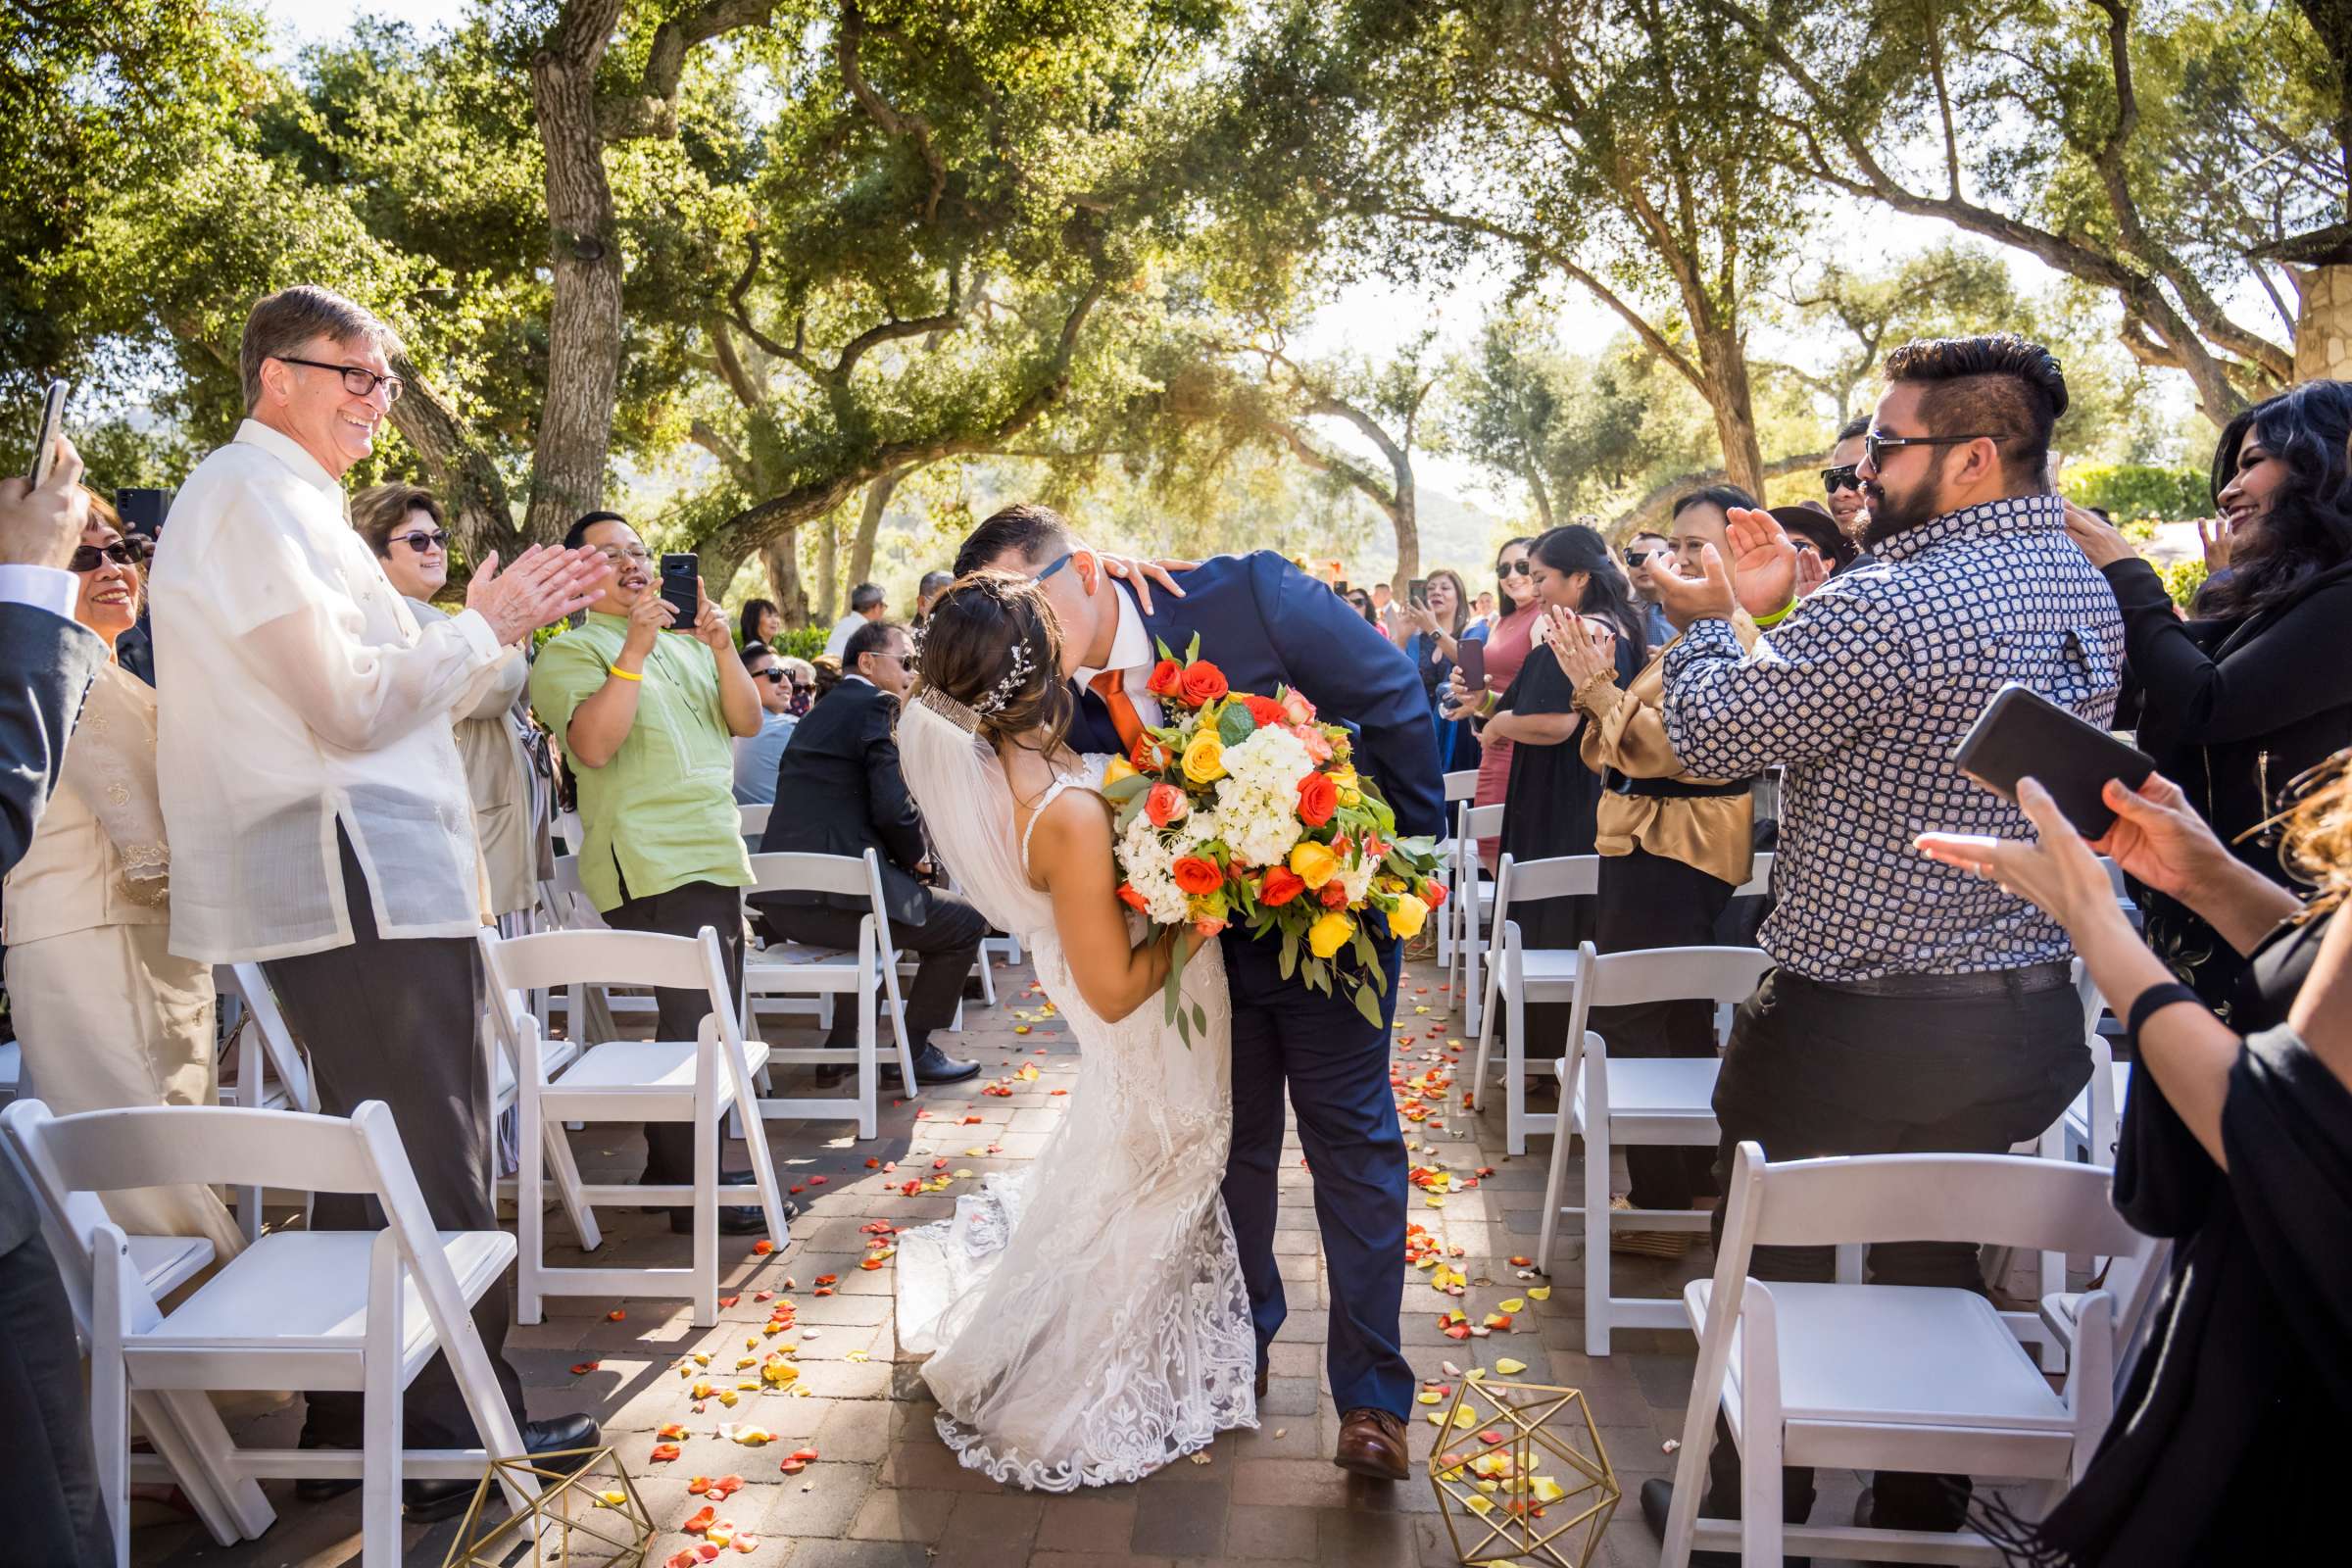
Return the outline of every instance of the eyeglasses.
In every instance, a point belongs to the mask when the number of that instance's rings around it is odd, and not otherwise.
[[[630,563],[642,565],[651,564],[652,553],[643,546],[626,547],[598,547],[600,554],[615,566]]]
[[[1853,489],[1858,491],[1861,487],[1856,466],[1848,465],[1819,470],[1826,494],[1834,496],[1842,489]]]
[[[2017,437],[2006,433],[1982,433],[1961,435],[1901,437],[1885,435],[1873,428],[1864,438],[1866,459],[1876,469],[1883,466],[1885,453],[1898,449],[1915,446],[1958,446],[1983,438],[1997,443]]]
[[[451,537],[447,530],[414,532],[392,536],[386,542],[388,556],[391,545],[406,544],[417,555],[422,556],[431,551],[445,549]]]
[[[1497,569],[1498,577],[1506,578],[1513,575],[1531,576],[1533,567],[1531,561],[1523,560],[1498,564]]]
[[[404,383],[398,375],[380,374],[360,367],[338,365],[285,356],[270,356],[288,364],[336,371],[341,375],[347,390],[362,398],[371,396],[379,384],[385,387],[387,406],[398,402],[404,390]]]
[[[110,562],[122,566],[135,568],[141,565],[148,557],[144,543],[134,538],[123,538],[104,546],[88,545],[77,546],[70,559],[70,569],[76,573],[87,573],[99,570],[103,562]]]
[[[1073,560],[1076,552],[1065,552],[1051,563],[1035,575],[1034,581],[1041,582],[1051,577]]]

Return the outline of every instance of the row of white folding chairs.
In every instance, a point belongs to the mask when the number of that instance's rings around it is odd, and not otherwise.
[[[1503,1078],[1506,1151],[1524,1155],[1529,1133],[1551,1134],[1557,1115],[1531,1113],[1526,1106],[1527,1078],[1532,1065],[1542,1071],[1555,1058],[1548,1043],[1528,1041],[1525,1009],[1531,1004],[1573,1002],[1579,962],[1577,950],[1529,948],[1510,912],[1513,906],[1556,898],[1597,895],[1599,856],[1578,856],[1520,861],[1506,853],[1498,863],[1474,1069],[1462,1085],[1466,1107],[1483,1102],[1492,1085],[1489,1075],[1494,1036],[1499,1023],[1504,1043]],[[1734,899],[1761,893],[1769,889],[1774,855],[1756,854],[1748,880],[1733,892]],[[1474,973],[1480,965],[1474,950],[1470,965]],[[1557,1043],[1564,1050],[1577,1032]]]
[[[1684,1318],[1700,1339],[1660,1561],[1664,1568],[1685,1568],[1693,1547],[1738,1552],[1745,1564],[1778,1568],[1784,1553],[1841,1559],[2003,1563],[2001,1550],[1976,1530],[1945,1534],[1784,1524],[1783,1465],[1961,1474],[2040,1482],[2037,1515],[2083,1473],[2114,1411],[2118,1304],[2146,1286],[2155,1250],[2114,1212],[2107,1168],[2019,1155],[1894,1155],[1838,1157],[1767,1164],[1757,1144],[1741,1143],[1735,1154],[1715,1273],[1684,1289]],[[1755,1247],[1848,1247],[1909,1241],[1963,1242],[2114,1259],[2106,1284],[2078,1298],[2076,1355],[2062,1392],[2055,1392],[2009,1321],[1982,1294],[1958,1289],[1755,1281],[1747,1275]],[[1739,1519],[1698,1518],[1719,1411],[1742,1460]]]
[[[1443,795],[1446,831],[1435,847],[1440,862],[1440,879],[1448,897],[1438,912],[1436,960],[1449,979],[1456,960],[1456,944],[1464,886],[1461,875],[1457,832],[1460,808],[1474,800],[1477,780],[1477,769],[1463,769],[1443,774]]]
[[[101,1496],[113,1524],[118,1563],[128,1563],[127,1496],[133,1418],[219,1544],[257,1539],[274,1520],[258,1479],[358,1477],[362,1484],[362,1560],[367,1568],[398,1568],[403,1478],[476,1479],[492,1456],[520,1453],[522,1440],[470,1313],[515,1255],[515,1242],[503,1231],[445,1232],[434,1229],[388,1107],[369,1101],[348,1119],[238,1107],[138,1107],[55,1117],[35,1099],[0,1111],[8,1148],[39,1200],[46,1237],[89,1350],[92,1426]],[[184,1183],[355,1194],[375,1200],[387,1221],[382,1231],[281,1231],[261,1238],[167,1313],[157,1299],[193,1274],[143,1267],[141,1246],[107,1219],[99,1196],[112,1190]],[[351,1390],[363,1394],[362,1450],[238,1448],[209,1402],[209,1391]],[[402,1393],[435,1354],[445,1354],[485,1447],[403,1451]],[[501,1473],[509,1503],[524,1507],[538,1492],[529,1474]]]

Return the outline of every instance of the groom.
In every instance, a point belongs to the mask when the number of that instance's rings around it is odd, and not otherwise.
[[[1401,966],[1398,943],[1375,938],[1387,977],[1380,1027],[1368,1023],[1350,1003],[1279,976],[1279,945],[1229,928],[1222,939],[1233,1005],[1231,1152],[1223,1189],[1250,1298],[1258,1350],[1258,1394],[1265,1394],[1267,1351],[1287,1313],[1274,1250],[1286,1082],[1298,1119],[1330,1278],[1328,1375],[1344,1423],[1334,1462],[1355,1473],[1390,1481],[1407,1477],[1405,1424],[1415,1381],[1399,1349],[1408,1167],[1389,1075],[1389,1039]],[[1140,726],[1160,722],[1157,701],[1145,688],[1161,643],[1181,653],[1194,637],[1235,689],[1271,696],[1278,685],[1300,691],[1324,718],[1355,729],[1355,763],[1390,802],[1401,835],[1443,834],[1443,789],[1426,694],[1404,656],[1334,593],[1271,552],[1218,557],[1183,573],[1181,597],[1161,597],[1149,614],[1056,513],[1021,504],[993,514],[961,546],[956,575],[993,567],[1039,579],[1062,628],[1064,667],[1079,687],[1079,711],[1069,742],[1082,751],[1126,754]]]

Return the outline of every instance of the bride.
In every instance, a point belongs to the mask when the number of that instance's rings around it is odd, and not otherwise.
[[[918,691],[898,724],[902,766],[940,857],[990,922],[1033,948],[1037,973],[1081,1046],[1080,1077],[1064,1117],[1036,1160],[959,1200],[956,1216],[899,1238],[898,1336],[906,1350],[930,1354],[922,1372],[940,1403],[939,1431],[964,1464],[1001,1481],[1048,1492],[1133,1482],[1236,1427],[1254,1427],[1255,1345],[1234,1240],[1219,1194],[1230,1132],[1230,1007],[1218,944],[1188,933],[1183,992],[1209,1019],[1186,1047],[1158,1001],[1171,960],[1168,937],[1133,946],[1126,910],[1117,900],[1109,807],[1096,791],[1104,758],[1078,759],[1062,744],[1075,705],[1061,671],[1059,631],[1043,593],[1028,579],[987,571],[958,581],[932,606],[922,638]]]

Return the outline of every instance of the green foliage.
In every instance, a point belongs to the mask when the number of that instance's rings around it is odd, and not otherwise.
[[[2185,611],[2209,576],[2209,569],[2202,557],[2192,556],[2174,562],[2159,568],[2159,573],[2170,596],[2176,604]]]
[[[2061,486],[2067,498],[2083,507],[2103,510],[2119,524],[2147,520],[2180,521],[2213,514],[2209,477],[2192,467],[2164,467],[2129,463],[2071,466],[2064,472]]]
[[[781,656],[793,657],[811,662],[823,655],[830,631],[830,626],[811,626],[801,628],[789,629],[770,647]]]

